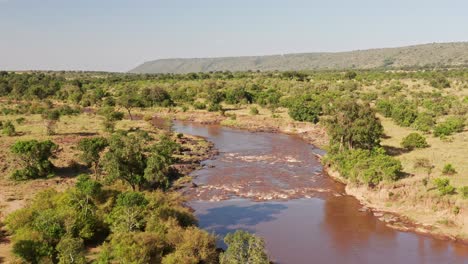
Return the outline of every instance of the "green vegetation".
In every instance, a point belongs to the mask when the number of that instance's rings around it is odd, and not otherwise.
[[[84,138],[78,142],[78,149],[82,152],[80,156],[81,159],[87,166],[92,168],[96,179],[100,174],[100,165],[101,153],[108,145],[107,139],[103,137],[96,137],[92,138]]]
[[[220,254],[219,264],[242,264],[246,263],[259,264],[266,264],[270,263],[265,251],[265,247],[263,239],[244,231],[239,230],[234,233],[230,233],[224,238],[224,242],[229,246],[226,252]]]
[[[181,74],[134,74],[67,72],[1,72],[0,77],[0,120],[4,134],[1,141],[0,155],[6,161],[0,165],[0,171],[16,180],[43,179],[6,184],[9,177],[0,178],[10,194],[20,190],[32,193],[28,197],[47,186],[61,190],[41,192],[24,208],[10,216],[6,225],[13,235],[13,252],[27,262],[74,263],[93,260],[99,263],[160,263],[239,263],[237,252],[250,252],[244,246],[253,243],[258,250],[247,254],[264,264],[263,243],[247,234],[230,235],[230,248],[219,259],[213,236],[197,228],[195,218],[173,191],[191,181],[178,168],[190,164],[198,147],[186,147],[190,141],[183,135],[173,135],[168,128],[157,129],[155,116],[227,125],[255,130],[269,130],[300,134],[309,139],[324,139],[316,144],[323,147],[329,139],[325,163],[359,188],[367,190],[362,196],[371,200],[376,189],[393,194],[382,201],[410,212],[415,220],[423,214],[420,205],[433,204],[434,209],[452,215],[455,205],[462,209],[457,213],[465,218],[467,176],[466,155],[467,146],[465,125],[468,112],[468,71],[463,68],[444,69],[440,65],[422,70],[371,70],[260,72],[216,72]],[[376,64],[397,68],[400,62],[397,57],[388,55]],[[433,179],[434,175],[450,175],[449,179]],[[15,201],[15,197],[5,196],[5,202]],[[76,176],[92,172],[94,181],[88,176]],[[452,164],[450,169],[443,168],[447,164]],[[46,179],[54,173],[58,177]]]
[[[53,165],[49,160],[52,156],[54,151],[58,146],[49,140],[40,142],[36,140],[30,140],[28,141],[18,141],[13,145],[11,147],[11,152],[17,156],[19,160],[22,164],[23,168],[18,170],[14,171],[11,177],[16,180],[23,180],[41,178],[49,176],[53,169]]]
[[[401,143],[401,145],[403,148],[411,150],[417,148],[424,148],[429,147],[428,143],[426,141],[425,137],[417,133],[410,133],[408,136],[404,137]]]
[[[445,175],[453,175],[457,173],[453,165],[451,164],[448,164],[444,165],[442,172]]]
[[[15,127],[11,121],[6,121],[5,123],[1,124],[0,125],[1,130],[2,128],[2,133],[5,135],[9,136],[13,136],[16,135],[16,131]]]
[[[435,178],[433,182],[440,194],[441,195],[447,195],[452,194],[455,192],[455,188],[454,187],[450,185],[450,180],[446,178]]]
[[[465,121],[464,118],[458,117],[449,117],[449,118],[435,127],[434,130],[434,135],[442,137],[443,136],[448,136],[453,134],[459,132],[463,131],[465,125],[464,124]]]

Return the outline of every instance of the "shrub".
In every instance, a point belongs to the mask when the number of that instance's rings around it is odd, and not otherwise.
[[[6,121],[2,126],[2,132],[3,134],[8,136],[12,136],[16,135],[16,131],[15,127],[11,121]]]
[[[264,240],[260,238],[245,231],[239,230],[234,233],[227,234],[224,240],[228,247],[225,252],[220,254],[219,261],[220,264],[236,264],[247,263],[266,264],[270,263],[267,255],[265,251],[265,245]]]
[[[211,112],[222,111],[222,106],[218,103],[213,103],[208,106],[208,111]]]
[[[307,97],[302,97],[294,100],[289,109],[289,114],[294,120],[299,121],[305,121],[315,123],[319,122],[319,116],[322,111],[321,103],[317,98]]]
[[[18,118],[15,120],[18,125],[19,123],[19,125],[24,123],[26,119],[23,117],[19,117],[21,118]]]
[[[435,123],[433,116],[427,113],[420,113],[414,121],[414,122],[412,125],[412,127],[420,131],[427,132],[429,132],[434,125]]]
[[[193,105],[195,109],[202,110],[207,108],[206,104],[201,102],[195,102]]]
[[[376,107],[377,111],[384,115],[386,117],[391,117],[393,109],[393,103],[388,100],[379,100],[378,102],[377,100]]]
[[[448,136],[454,133],[462,132],[464,128],[464,122],[465,120],[461,117],[449,117],[442,123],[441,123],[434,128],[434,135],[440,137],[444,136]]]
[[[410,134],[402,139],[401,144],[402,147],[411,150],[417,148],[425,148],[429,146],[427,142],[426,141],[425,137],[417,133],[410,133]]]
[[[414,105],[407,101],[403,101],[403,102],[395,104],[392,109],[392,118],[398,125],[406,127],[410,126],[415,120],[417,118],[418,114],[416,107]]]
[[[462,196],[464,199],[468,199],[468,186],[462,186],[464,187],[460,187],[458,191],[459,191],[459,192]]]
[[[457,173],[455,169],[452,164],[445,164],[445,166],[443,168],[442,173],[445,175],[453,175]]]
[[[259,111],[257,107],[254,106],[250,108],[250,114],[253,115],[258,115],[259,113]]]
[[[373,150],[353,149],[336,153],[332,152],[328,152],[326,160],[336,167],[340,173],[344,178],[348,178],[353,181],[367,184],[370,186],[376,185],[382,181],[395,181],[399,178],[402,168],[400,161],[386,154],[384,150],[380,148],[377,148]]]
[[[440,194],[443,195],[453,194],[455,190],[455,188],[454,187],[450,185],[450,180],[446,178],[435,178],[433,182]]]
[[[53,166],[49,159],[53,155],[53,151],[57,148],[56,144],[49,140],[40,142],[36,140],[31,140],[27,141],[18,141],[11,146],[12,153],[19,157],[25,168],[17,170],[12,174],[12,178],[16,180],[25,180],[29,179],[42,178],[47,176],[52,172]]]

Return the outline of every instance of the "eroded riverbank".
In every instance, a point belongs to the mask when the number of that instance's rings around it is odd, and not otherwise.
[[[221,154],[215,159],[204,162],[204,168],[194,172],[195,182],[199,187],[190,189],[187,193],[192,200],[191,205],[196,211],[202,227],[221,235],[238,228],[244,228],[262,235],[266,240],[268,249],[273,259],[280,263],[310,263],[311,258],[316,263],[344,262],[351,263],[393,263],[398,262],[425,263],[463,263],[468,260],[468,247],[462,244],[407,232],[402,232],[388,227],[392,221],[380,221],[370,210],[366,210],[355,198],[344,194],[344,186],[332,180],[322,173],[322,167],[315,157],[314,148],[297,137],[282,134],[264,133],[254,133],[216,126],[176,123],[175,131],[202,136],[213,142]],[[320,252],[323,258],[317,259],[316,252]],[[303,193],[296,190],[303,187]]]

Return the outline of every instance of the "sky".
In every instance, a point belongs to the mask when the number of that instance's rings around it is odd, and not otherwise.
[[[437,42],[468,41],[468,1],[463,0],[261,0],[41,0],[0,0],[0,70],[76,70],[127,71],[146,61],[164,58],[181,58],[260,55],[308,52],[338,51],[401,46]]]

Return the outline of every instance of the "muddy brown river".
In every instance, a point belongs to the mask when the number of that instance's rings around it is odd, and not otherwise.
[[[314,154],[324,152],[306,143],[298,137],[281,134],[267,133],[255,133],[216,126],[176,122],[173,129],[178,132],[201,136],[214,143],[220,154],[212,160],[205,161],[203,168],[193,173],[197,187],[186,191],[197,216],[201,227],[220,236],[238,229],[243,229],[257,234],[265,239],[269,256],[274,262],[284,264],[323,263],[468,263],[468,245],[438,239],[409,232],[397,231],[388,227],[370,212],[360,210],[362,206],[355,198],[344,194],[344,187],[323,174],[321,165]],[[223,246],[221,240],[218,245]]]

